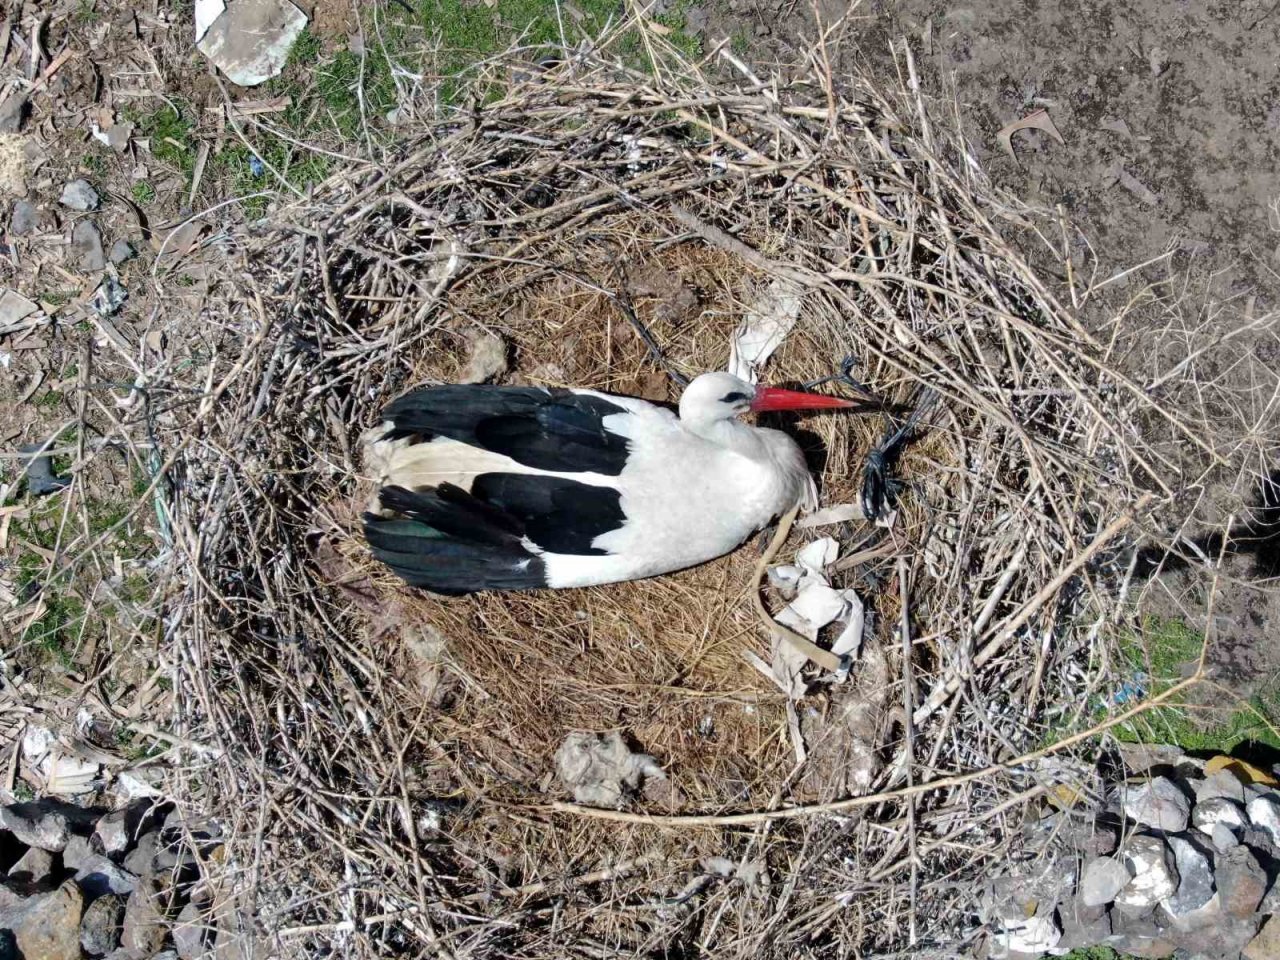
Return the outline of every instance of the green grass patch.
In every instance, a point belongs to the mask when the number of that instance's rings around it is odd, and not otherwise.
[[[33,403],[38,409],[47,410],[55,409],[61,405],[65,398],[65,394],[61,391],[52,388],[34,399]]]
[[[31,501],[29,514],[13,523],[12,533],[19,548],[15,563],[16,594],[43,603],[43,614],[28,626],[19,641],[46,663],[57,663],[66,669],[74,669],[76,656],[85,639],[106,636],[110,623],[122,616],[114,598],[127,607],[145,602],[151,595],[150,578],[133,562],[149,556],[155,545],[141,522],[149,512],[137,511],[131,519],[129,513],[139,488],[146,489],[146,480],[135,470],[131,489],[136,493],[132,500],[91,498],[86,504],[88,536],[95,539],[107,534],[106,550],[128,564],[110,592],[79,589],[61,578],[48,579],[49,563],[37,550],[23,548],[23,544],[45,551],[64,549],[83,530],[76,510],[66,516],[63,496],[51,496]],[[64,473],[70,464],[66,458],[55,458],[54,473]],[[84,597],[94,596],[92,607],[87,606]]]
[[[124,118],[134,122],[139,132],[149,139],[152,157],[180,171],[188,181],[193,174],[198,148],[193,133],[196,125],[194,108],[184,102],[176,100],[150,112],[124,110]]]
[[[135,182],[131,187],[131,195],[135,203],[140,206],[144,206],[148,205],[154,201],[156,197],[156,192],[154,186],[149,182],[144,180]]]
[[[81,161],[81,166],[92,174],[97,177],[104,177],[108,171],[108,166],[105,158],[97,154],[90,153],[82,156]]]
[[[1117,953],[1113,948],[1103,945],[1091,946],[1093,947],[1078,948],[1063,956],[1063,960],[1137,960],[1130,955]]]
[[[1113,727],[1111,733],[1120,741],[1172,744],[1190,751],[1229,753],[1242,743],[1253,742],[1280,749],[1280,739],[1267,724],[1280,727],[1280,687],[1273,683],[1225,716],[1223,710],[1206,711],[1192,693],[1191,699],[1178,694],[1169,704],[1150,709],[1133,720]],[[1141,690],[1143,699],[1160,695],[1183,679],[1199,658],[1205,637],[1181,621],[1146,618],[1140,629],[1121,641],[1121,654],[1132,688]]]

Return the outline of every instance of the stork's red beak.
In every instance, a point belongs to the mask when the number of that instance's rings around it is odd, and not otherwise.
[[[858,402],[836,397],[764,386],[758,386],[751,405],[751,410],[757,412],[794,410],[845,409],[861,406]]]

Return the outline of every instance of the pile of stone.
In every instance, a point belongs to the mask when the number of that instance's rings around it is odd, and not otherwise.
[[[1118,785],[1102,809],[1085,814],[1073,808],[1056,812],[1035,828],[1048,840],[1037,857],[990,883],[983,901],[984,920],[989,926],[988,956],[994,960],[1060,956],[1077,949],[1104,945],[1132,957],[1201,960],[1280,960],[1280,883],[1280,792],[1268,776],[1255,783],[1244,765],[1234,764],[1206,773],[1204,766],[1190,762],[1158,768]]]
[[[48,798],[0,807],[0,958],[23,957],[27,960],[79,960],[83,957],[133,960],[211,957],[228,960],[242,956],[240,936],[220,913],[208,884],[202,881],[201,865],[220,853],[219,831],[214,823],[185,821],[171,807],[140,799],[122,810],[103,812]]]

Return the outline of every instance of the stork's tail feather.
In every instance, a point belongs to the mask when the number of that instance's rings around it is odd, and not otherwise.
[[[375,558],[387,565],[408,584],[442,594],[459,595],[488,589],[507,590],[532,589],[546,587],[545,567],[541,559],[524,546],[520,521],[493,505],[480,500],[450,483],[414,492],[399,486],[385,486],[378,492],[382,507],[404,518],[387,518],[371,512],[364,515],[364,533]]]

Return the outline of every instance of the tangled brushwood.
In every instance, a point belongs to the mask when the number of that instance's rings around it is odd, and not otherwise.
[[[1030,210],[993,188],[944,109],[926,110],[905,51],[901,90],[812,70],[784,84],[762,83],[726,55],[695,69],[646,33],[658,73],[630,71],[607,45],[539,72],[493,64],[471,108],[430,120],[402,110],[393,151],[360,161],[224,245],[214,293],[148,376],[176,585],[166,604],[183,743],[198,744],[174,789],[225,823],[224,873],[251,935],[284,951],[469,957],[848,956],[914,948],[913,957],[961,949],[981,936],[974,884],[1018,850],[1019,828],[1046,800],[1093,791],[1085,731],[1107,722],[1114,635],[1130,615],[1133,545],[1186,517],[1186,492],[1245,461],[1251,448],[1209,430],[1232,397],[1185,384],[1208,361],[1191,326],[1178,338],[1129,325],[1178,314],[1156,289],[1104,317],[1086,246],[1056,215]],[[799,321],[766,370],[771,381],[796,384],[849,368],[876,393],[908,406],[928,387],[938,398],[894,468],[904,482],[890,527],[856,521],[792,533],[779,559],[826,532],[842,547],[832,583],[857,590],[868,611],[866,631],[847,680],[804,669],[795,699],[754,666],[781,655],[748,595],[757,549],[666,579],[587,590],[442,600],[410,593],[366,559],[358,519],[370,495],[360,448],[383,403],[413,383],[496,373],[510,382],[576,385],[674,400],[673,376],[724,367],[733,329],[792,297]],[[858,503],[865,457],[892,423],[825,416],[801,421],[826,504]],[[576,804],[555,753],[570,733],[617,733],[599,743],[632,759],[637,775]]]

